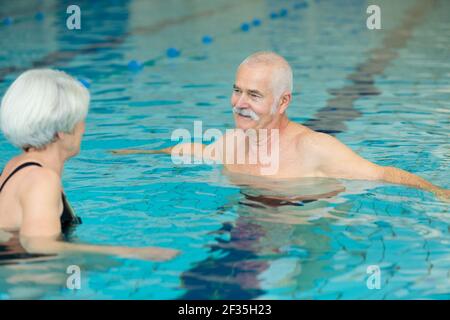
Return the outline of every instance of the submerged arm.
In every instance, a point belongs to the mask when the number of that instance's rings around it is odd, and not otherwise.
[[[20,242],[23,247],[28,253],[45,254],[58,254],[66,252],[76,252],[91,253],[109,255],[115,255],[128,258],[133,258],[156,261],[164,261],[174,258],[179,252],[175,250],[153,247],[136,248],[117,246],[95,245],[68,243],[58,240],[58,237],[28,237],[21,235]]]
[[[166,148],[155,150],[132,149],[125,149],[111,150],[110,152],[114,154],[120,155],[135,154],[171,154],[172,148],[174,147],[169,147],[167,148]]]
[[[165,148],[161,149],[152,150],[132,149],[128,149],[110,150],[114,154],[122,155],[131,154],[172,154],[172,152],[178,148],[182,148],[184,155],[189,154],[195,154],[197,149],[202,151],[207,146],[200,143],[185,143]]]
[[[154,150],[127,149],[116,150],[112,150],[111,152],[118,155],[139,154],[167,154],[177,156],[186,156],[191,155],[195,157],[200,159],[217,160],[220,156],[215,152],[205,152],[205,150],[209,150],[214,149],[218,142],[214,142],[213,144],[207,145],[200,143],[184,143],[162,149]]]
[[[319,165],[318,170],[322,175],[338,178],[376,180],[381,180],[389,183],[405,185],[422,189],[433,192],[439,197],[450,198],[450,190],[446,190],[439,187],[412,173],[393,167],[380,166],[369,161],[361,157],[346,146],[333,137],[320,133],[315,133],[311,143],[314,155]]]
[[[401,184],[410,186],[430,191],[434,193],[440,197],[446,197],[450,199],[450,190],[446,190],[435,185],[416,175],[401,169],[393,167],[381,167],[382,173],[381,180],[391,183],[397,184]]]
[[[111,255],[117,255],[125,257],[133,257],[148,260],[153,260],[160,261],[172,258],[178,254],[178,251],[174,250],[153,247],[135,248],[116,246],[106,246],[70,243],[59,240],[61,232],[60,213],[62,212],[61,195],[61,187],[59,177],[54,173],[47,169],[39,168],[40,172],[35,172],[21,194],[20,201],[23,209],[22,222],[20,230],[20,241],[25,250],[30,253],[49,254],[57,254],[65,252],[81,252]]]

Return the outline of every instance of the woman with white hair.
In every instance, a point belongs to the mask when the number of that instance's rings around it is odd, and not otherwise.
[[[60,237],[69,226],[81,223],[80,219],[76,216],[63,193],[61,179],[65,161],[79,153],[81,141],[85,128],[85,119],[87,115],[90,97],[87,89],[79,82],[63,72],[47,69],[36,69],[25,72],[14,81],[3,97],[0,110],[0,127],[7,139],[14,145],[22,149],[24,152],[10,160],[6,165],[0,177],[0,231],[18,231],[20,243],[28,253],[58,253],[64,251],[82,251],[140,257],[146,259],[163,260],[171,258],[176,255],[178,251],[159,248],[136,248],[84,245],[60,241]]]

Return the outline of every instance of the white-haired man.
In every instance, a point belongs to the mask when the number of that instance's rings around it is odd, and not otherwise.
[[[257,147],[262,145],[266,148],[278,151],[279,156],[274,158],[278,161],[277,170],[269,177],[277,178],[324,177],[350,179],[381,180],[391,183],[408,185],[432,191],[440,195],[449,196],[449,191],[440,188],[413,174],[397,168],[377,165],[361,157],[335,138],[327,134],[314,131],[300,124],[290,121],[287,116],[286,111],[292,99],[293,75],[289,63],[281,56],[272,52],[257,52],[246,58],[237,69],[231,102],[233,109],[236,127],[245,131],[266,129],[269,134],[265,135],[257,134]],[[224,159],[231,150],[225,147],[224,141],[235,138],[235,134],[225,136],[209,146],[195,144],[191,144],[189,148],[184,145],[156,151],[130,150],[120,150],[114,152],[120,154],[165,152],[170,153],[179,153],[181,146],[184,153],[190,152],[199,157],[204,157],[209,154],[214,158],[222,158],[225,168],[232,172],[251,175],[261,175],[267,164],[259,162],[253,163],[243,163],[229,162]],[[250,159],[257,150],[247,143],[246,154],[246,159]],[[204,152],[213,149],[218,145],[223,146],[223,152]],[[272,133],[277,133],[278,139],[271,139]],[[274,149],[273,140],[278,144]]]

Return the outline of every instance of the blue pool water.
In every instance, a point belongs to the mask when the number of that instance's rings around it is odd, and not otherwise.
[[[406,169],[449,189],[450,63],[450,4],[447,0],[381,2],[383,30],[371,31],[366,28],[366,1],[285,1],[199,1],[78,1],[82,11],[82,31],[65,29],[67,1],[30,2],[23,0],[1,4],[0,17],[14,17],[13,22],[0,25],[0,91],[1,95],[22,70],[33,67],[57,67],[89,83],[92,100],[81,154],[67,163],[64,173],[64,190],[84,223],[75,230],[70,241],[86,243],[178,248],[182,254],[170,262],[158,263],[122,258],[78,254],[55,258],[0,260],[0,299],[373,299],[450,299],[450,205],[421,190],[375,182],[316,179],[278,182],[227,175],[220,166],[196,165],[174,165],[168,155],[114,156],[107,151],[122,148],[158,148],[172,145],[170,134],[177,128],[193,129],[193,121],[202,120],[204,129],[234,127],[229,100],[236,66],[249,54],[257,50],[274,50],[287,58],[295,71],[294,99],[287,113],[292,119],[333,135],[373,162]],[[331,198],[300,202],[273,202],[272,198],[324,193],[346,188]],[[66,267],[78,264],[82,273],[82,290],[66,289]],[[379,266],[381,273],[381,289],[368,289],[368,266]],[[0,141],[0,166],[18,152],[2,137]],[[128,67],[132,59],[142,63],[142,68]],[[168,48],[174,48],[179,56],[167,57]],[[201,41],[205,35],[213,41]]]

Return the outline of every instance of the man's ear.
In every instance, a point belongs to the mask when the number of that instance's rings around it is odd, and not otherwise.
[[[292,98],[292,94],[290,92],[286,92],[284,93],[283,93],[280,99],[279,107],[278,109],[280,114],[283,114],[286,110],[288,107],[290,103]]]

